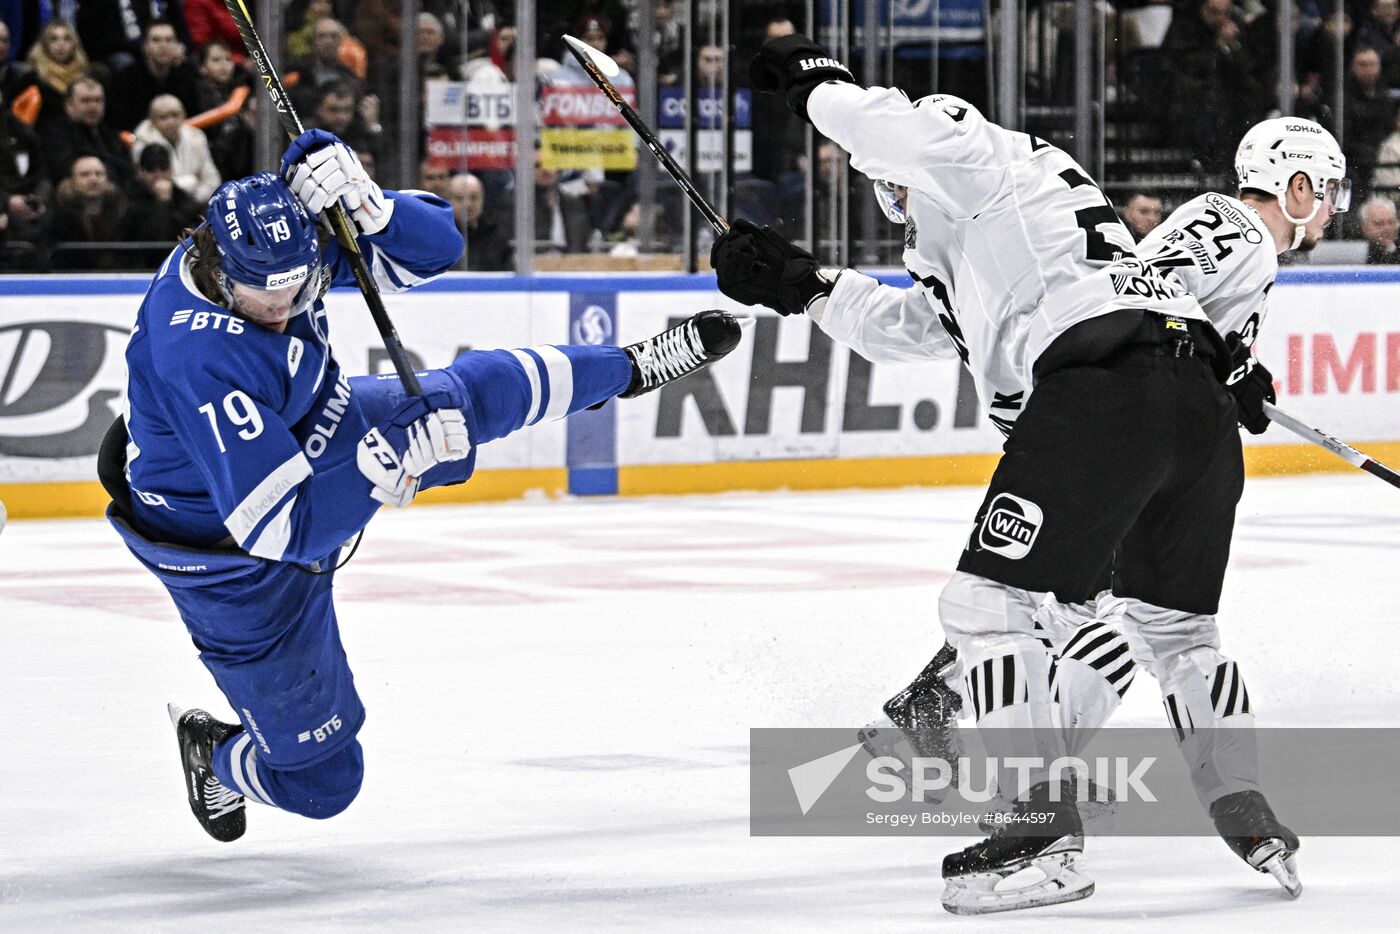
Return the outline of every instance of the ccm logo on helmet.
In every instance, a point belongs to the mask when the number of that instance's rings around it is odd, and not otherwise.
[[[281,273],[274,274],[267,277],[265,289],[270,290],[282,288],[303,281],[309,273],[309,266],[303,265]]]
[[[1006,493],[1001,493],[990,504],[979,533],[979,543],[988,550],[1013,560],[1025,557],[1031,549],[1043,522],[1043,513],[1039,506],[1028,500]]]

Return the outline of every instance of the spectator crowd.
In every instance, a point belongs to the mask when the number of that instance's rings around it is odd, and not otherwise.
[[[181,232],[199,224],[208,196],[223,180],[255,172],[257,93],[238,31],[221,0],[16,0],[0,7],[0,271],[146,269],[160,258]],[[513,1],[422,0],[413,35],[402,35],[400,0],[286,0],[283,7],[283,80],[305,124],[333,131],[355,149],[371,172],[398,149],[385,127],[398,127],[400,69],[406,45],[415,51],[419,79],[512,83],[523,73],[541,88],[591,84],[561,43],[563,34],[576,35],[619,61],[621,88],[634,84],[642,41],[655,53],[658,86],[747,87],[747,59],[765,39],[802,29],[802,2],[731,2],[730,49],[686,35],[684,0],[546,0],[537,4],[534,67],[517,68]],[[1167,142],[1192,153],[1202,177],[1227,175],[1240,133],[1274,109],[1279,76],[1276,5],[1258,0],[1104,0],[1108,103],[1161,127]],[[458,269],[503,272],[516,267],[515,199],[530,193],[536,226],[528,241],[537,253],[605,253],[620,257],[679,250],[686,203],[663,178],[654,201],[643,202],[636,171],[552,169],[538,151],[528,190],[510,169],[471,167],[430,155],[422,138],[417,158],[384,183],[433,191],[451,203],[468,246]],[[1298,0],[1294,5],[1294,111],[1340,132],[1359,206],[1346,232],[1371,242],[1370,261],[1396,263],[1395,202],[1400,193],[1400,0]],[[733,214],[797,231],[836,216],[834,192],[848,184],[853,205],[862,205],[866,187],[835,145],[818,139],[808,165],[804,128],[775,97],[754,94],[749,102],[753,157],[745,172],[733,173]],[[1049,40],[1028,42],[1029,93],[1065,94],[1072,85],[1055,72],[1072,18],[1070,0],[1028,3],[1029,21]],[[1124,198],[1123,217],[1139,238],[1193,191],[1141,189]],[[891,229],[865,229],[870,211],[851,210],[853,234],[899,241]],[[700,171],[695,181],[715,201],[721,201],[721,173]],[[653,35],[640,35],[638,2],[650,2]],[[976,100],[986,87],[952,88]],[[912,71],[926,81],[930,72],[924,60]]]

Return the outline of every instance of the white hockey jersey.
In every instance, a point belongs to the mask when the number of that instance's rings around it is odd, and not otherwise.
[[[1076,323],[1120,309],[1141,308],[1186,318],[1204,319],[1204,312],[1186,290],[1133,257],[1133,241],[1104,194],[1068,154],[1038,138],[994,125],[966,100],[940,95],[911,102],[900,90],[832,82],[814,89],[807,106],[816,128],[850,152],[853,167],[870,177],[908,187],[904,261],[917,286],[908,291],[882,285],[851,270],[842,274],[825,306],[810,314],[825,332],[875,362],[898,362],[959,354],[967,365],[993,422],[1007,434],[1033,388],[1032,365],[1055,338]]]
[[[1248,204],[1220,193],[1208,193],[1183,204],[1137,245],[1138,256],[1165,276],[1177,282],[1194,295],[1221,336],[1238,331],[1244,344],[1252,347],[1265,317],[1268,294],[1279,272],[1276,245],[1260,214]]]

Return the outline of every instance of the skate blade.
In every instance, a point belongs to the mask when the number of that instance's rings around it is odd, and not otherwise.
[[[865,752],[872,758],[891,756],[897,758],[907,766],[912,764],[913,750],[906,736],[888,718],[881,718],[860,729],[857,734]]]
[[[1080,851],[1064,851],[1032,859],[1027,866],[948,879],[942,898],[942,906],[951,913],[962,915],[986,914],[1054,905],[1088,898],[1095,891],[1095,883],[1079,865]],[[1037,869],[1042,878],[1029,884],[1016,885],[1016,878]],[[1002,888],[997,887],[1009,879],[1012,885]]]
[[[167,703],[167,709],[172,725],[178,729],[180,719],[183,715],[185,711],[174,703]]]
[[[1256,853],[1260,857],[1254,864],[1256,868],[1269,874],[1277,881],[1292,898],[1298,898],[1302,892],[1302,884],[1297,871],[1295,855],[1284,848],[1282,841],[1271,840],[1261,844]]]

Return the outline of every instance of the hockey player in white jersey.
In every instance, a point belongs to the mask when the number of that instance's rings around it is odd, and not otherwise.
[[[958,649],[980,727],[1017,729],[988,737],[989,752],[1000,757],[1037,755],[1047,762],[1065,751],[1051,700],[1047,632],[1067,652],[1083,627],[1063,607],[1089,599],[1117,552],[1115,595],[1131,599],[1139,659],[1206,725],[1238,714],[1241,697],[1216,710],[1211,689],[1235,677],[1234,664],[1219,654],[1214,621],[1243,473],[1234,402],[1220,385],[1230,372],[1228,350],[1191,294],[1132,255],[1132,240],[1095,184],[1069,156],[1039,139],[996,127],[964,100],[939,96],[912,102],[895,89],[857,87],[847,70],[802,36],[767,42],[750,71],[757,88],[784,91],[793,109],[852,154],[852,165],[874,179],[889,215],[905,223],[905,261],[917,287],[895,290],[853,270],[819,269],[813,258],[768,229],[741,223],[717,242],[712,257],[722,291],[737,300],[810,315],[826,333],[875,361],[916,360],[958,354],[970,368],[983,402],[1009,440],[956,572],[940,597],[939,614],[949,641]],[[1073,803],[1054,801],[1047,774],[1034,774],[1014,791],[1016,816],[1008,830],[944,860],[944,907],[961,914],[1005,910],[1086,898],[1094,888],[1082,864],[1082,827]],[[1181,743],[1205,803],[1258,786],[1250,768],[1222,768],[1211,743],[1194,736]],[[1280,859],[1292,838],[1269,816],[1252,827]],[[998,884],[1032,866],[1040,880],[1008,890]],[[1114,677],[1131,676],[1122,645],[1114,653]],[[1002,736],[1013,736],[1007,748],[991,748]]]

